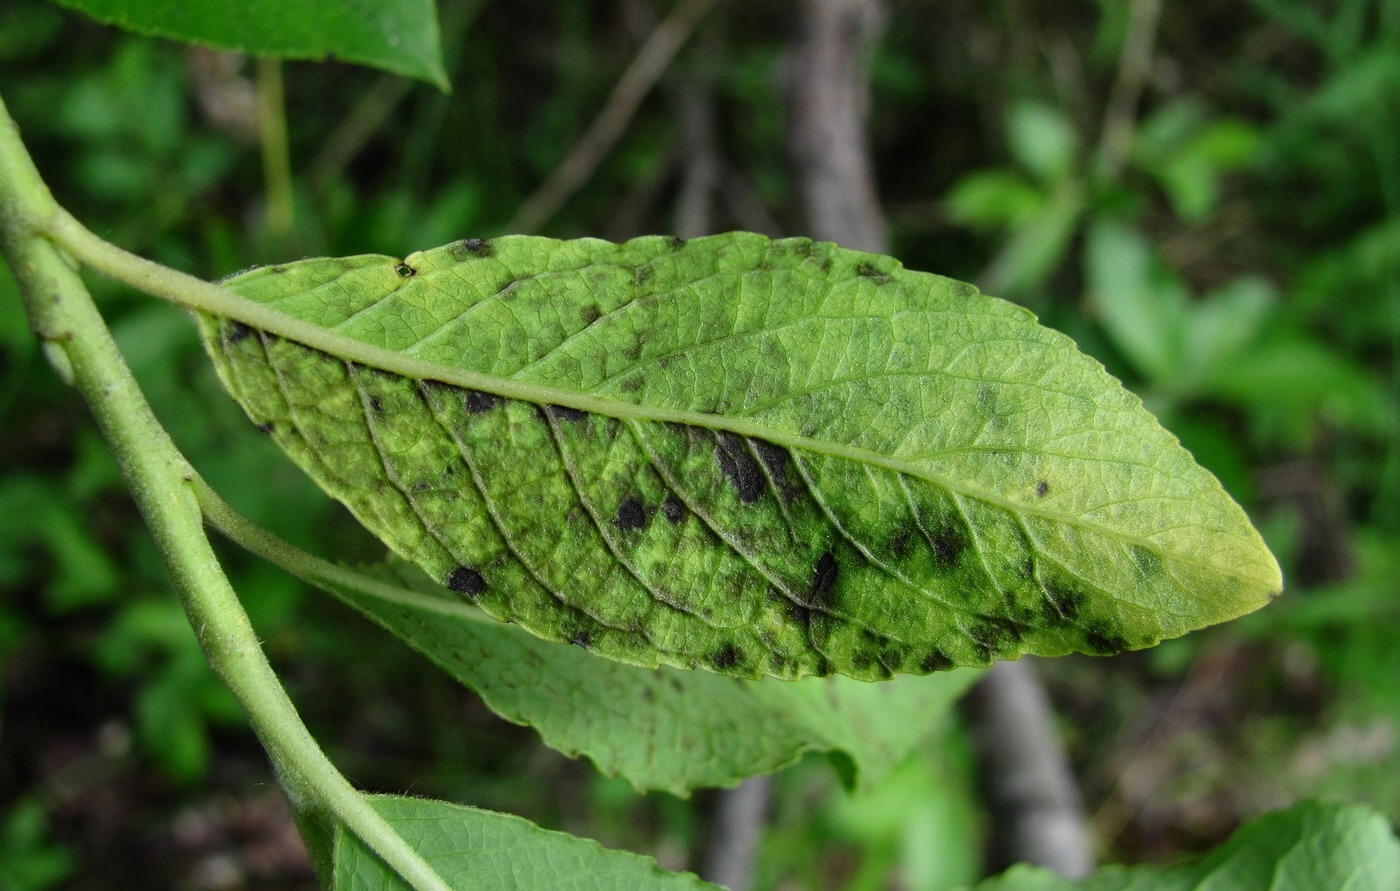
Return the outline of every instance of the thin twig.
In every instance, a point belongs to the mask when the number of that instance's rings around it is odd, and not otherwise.
[[[383,75],[366,91],[350,112],[326,139],[320,151],[307,167],[306,180],[312,192],[320,193],[341,177],[350,163],[364,148],[415,85],[414,80],[394,75]]]
[[[265,186],[266,220],[268,232],[273,242],[282,252],[294,252],[294,201],[281,62],[275,58],[259,57],[257,63],[258,130]]]
[[[1107,106],[1099,148],[1100,173],[1110,182],[1119,176],[1131,150],[1136,126],[1137,108],[1149,71],[1161,8],[1161,0],[1133,0],[1131,7],[1117,74]]]
[[[532,232],[548,221],[587,180],[621,137],[641,103],[650,92],[677,52],[693,32],[700,19],[714,6],[716,0],[683,0],[652,32],[615,86],[599,114],[561,162],[532,195],[525,200],[504,231],[511,232]]]

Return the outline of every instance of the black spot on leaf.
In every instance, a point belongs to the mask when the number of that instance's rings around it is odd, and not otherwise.
[[[930,536],[930,541],[936,563],[942,568],[947,569],[956,564],[968,546],[967,536],[962,527],[951,522],[946,522],[934,530]]]
[[[640,286],[650,279],[653,273],[653,269],[648,266],[641,266],[634,269],[634,285]]]
[[[580,318],[585,326],[591,325],[599,319],[602,315],[598,307],[590,304],[581,308],[580,313]]]
[[[498,398],[492,394],[474,390],[467,390],[466,397],[466,408],[470,414],[479,414],[487,412],[495,408],[499,403]]]
[[[275,428],[274,422],[268,420],[268,422],[257,424],[255,425],[256,429],[265,434],[271,434]]]
[[[383,406],[379,396],[371,396],[369,400],[369,406],[372,411],[376,413],[383,413]]]
[[[491,256],[493,252],[493,246],[490,241],[479,238],[470,238],[463,240],[460,244],[461,250],[464,254],[483,258]]]
[[[1048,625],[1056,625],[1077,620],[1086,598],[1083,592],[1073,585],[1063,580],[1053,577],[1046,580],[1043,587],[1046,597],[1044,604],[1043,617]]]
[[[815,566],[810,587],[810,598],[813,603],[823,604],[828,603],[833,590],[836,584],[839,572],[839,566],[832,551],[828,550],[821,555]]]
[[[674,249],[678,249],[683,248],[686,244],[686,239],[676,236],[671,236],[668,241],[669,245]]]
[[[253,331],[251,327],[239,321],[233,320],[228,323],[224,330],[224,339],[226,344],[235,344],[247,338]]]
[[[456,592],[474,600],[486,590],[486,582],[482,575],[476,570],[466,566],[459,566],[449,572],[445,580],[446,587]]]
[[[888,550],[895,558],[901,560],[908,556],[915,540],[915,532],[909,523],[898,525],[889,540]]]
[[[746,447],[744,439],[732,433],[722,431],[718,436],[717,458],[721,468],[734,487],[740,500],[745,503],[752,503],[761,499],[765,486],[761,471]]]
[[[949,670],[954,667],[954,662],[946,653],[939,649],[933,649],[921,661],[919,665],[920,671],[927,673]]]
[[[864,263],[857,267],[857,271],[860,276],[872,279],[879,285],[884,285],[892,280],[891,276],[883,273],[870,263]]]
[[[624,392],[635,392],[641,389],[645,379],[643,375],[639,374],[635,374],[623,379],[619,383],[619,388]]]
[[[789,454],[787,449],[767,441],[755,438],[750,440],[757,454],[773,480],[780,485],[784,484],[788,477],[788,464]]]
[[[662,503],[662,512],[666,519],[673,524],[678,524],[683,521],[687,512],[686,508],[681,500],[674,495],[668,495]]]
[[[574,631],[569,638],[569,642],[580,647],[585,650],[588,650],[591,644],[591,633],[586,629],[581,628]]]
[[[709,660],[712,666],[718,670],[727,670],[738,666],[743,660],[743,653],[731,643],[727,643],[710,655]]]
[[[647,515],[642,502],[638,497],[633,496],[625,499],[619,506],[613,521],[614,524],[622,533],[644,528],[647,523]]]
[[[577,423],[585,420],[588,415],[584,412],[577,409],[565,406],[552,404],[545,407],[550,415],[556,419]]]
[[[1098,621],[1091,624],[1086,633],[1086,645],[1091,652],[1100,655],[1110,655],[1121,652],[1129,648],[1129,644],[1127,640],[1117,633],[1113,626],[1105,621]]]
[[[1047,481],[1041,480],[1036,485],[1036,489],[1035,489],[1037,497],[1045,497],[1048,492],[1049,487]]]

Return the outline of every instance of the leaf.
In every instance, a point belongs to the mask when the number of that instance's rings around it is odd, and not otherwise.
[[[53,0],[59,4],[85,13],[101,22],[139,33],[265,56],[320,61],[330,56],[425,80],[446,90],[448,82],[441,58],[436,10],[433,0],[244,0],[235,4],[221,0],[184,0],[176,4],[163,0]]]
[[[1021,102],[1013,107],[1007,119],[1007,135],[1010,151],[1019,163],[1046,184],[1053,185],[1060,183],[1071,173],[1079,145],[1079,138],[1070,122],[1061,111],[1051,106],[1034,102]]]
[[[534,891],[553,889],[618,889],[622,891],[668,891],[715,888],[692,875],[665,872],[649,857],[604,849],[597,842],[543,829],[521,818],[438,801],[390,796],[369,796],[370,805],[454,888],[527,889]],[[384,891],[408,886],[354,835],[341,830],[336,835],[333,889],[337,891]]]
[[[1144,646],[1255,609],[1280,591],[1278,567],[1237,505],[1104,369],[1018,307],[979,295],[970,285],[904,269],[891,259],[798,239],[775,241],[739,232],[689,242],[652,236],[621,244],[519,237],[461,242],[408,256],[315,260],[251,271],[226,283],[257,305],[243,313],[268,329],[204,315],[199,326],[226,388],[296,461],[393,549],[471,602],[546,639],[575,642],[609,658],[649,666],[703,667],[743,677],[842,673],[866,680],[1036,654],[1107,653]]]
[[[1089,290],[1106,332],[1113,343],[1146,377],[1163,387],[1173,387],[1185,374],[1185,353],[1190,311],[1185,290],[1181,282],[1159,273],[1148,240],[1141,233],[1106,218],[1089,227],[1085,248]]]
[[[979,673],[967,669],[925,678],[903,677],[879,686],[843,678],[738,682],[708,673],[663,669],[656,671],[594,658],[580,648],[552,645],[511,626],[494,622],[406,564],[396,563],[377,572],[395,585],[345,582],[345,573],[301,572],[303,578],[326,588],[427,656],[447,673],[478,693],[492,710],[508,720],[536,728],[545,743],[569,756],[587,755],[604,773],[623,776],[639,790],[657,789],[683,795],[696,788],[733,785],[744,777],[777,770],[809,751],[832,752],[848,786],[865,788],[877,782],[936,726]]]
[[[1307,891],[1344,888],[1350,891],[1391,891],[1400,886],[1400,844],[1383,816],[1364,806],[1307,803],[1250,821],[1226,842],[1196,863],[1170,869],[1107,867],[1080,881],[1061,878],[1046,870],[1022,865],[976,886],[978,891],[1192,891],[1211,887],[1236,891]]]

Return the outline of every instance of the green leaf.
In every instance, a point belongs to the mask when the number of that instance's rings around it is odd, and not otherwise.
[[[977,886],[977,891],[1177,891],[1214,888],[1244,891],[1310,891],[1345,888],[1349,891],[1391,891],[1400,886],[1400,844],[1383,816],[1366,807],[1312,803],[1303,803],[1290,809],[1253,820],[1240,829],[1230,840],[1196,863],[1171,869],[1108,867],[1081,881],[1067,880],[1040,868],[1018,866]]]
[[[235,4],[221,0],[184,0],[176,4],[165,0],[53,0],[58,4],[82,11],[101,22],[139,33],[265,56],[322,61],[330,56],[425,80],[446,90],[448,82],[441,58],[438,23],[433,0],[244,0]]]
[[[1016,160],[1046,184],[1058,184],[1072,172],[1079,143],[1079,139],[1070,122],[1061,111],[1051,106],[1035,102],[1022,102],[1013,107],[1007,121],[1007,135],[1009,147]]]
[[[1190,310],[1185,289],[1180,281],[1161,273],[1157,266],[1149,243],[1141,233],[1106,218],[1097,222],[1088,230],[1085,249],[1089,291],[1095,308],[1112,343],[1149,379],[1163,387],[1173,387],[1186,373],[1185,356]]]
[[[1018,174],[1008,170],[994,169],[973,173],[954,184],[944,200],[948,215],[955,222],[977,229],[994,230],[1022,225],[1029,221],[1045,203],[1046,197],[1041,190]]]
[[[396,562],[376,572],[394,585],[360,583],[302,568],[302,577],[331,591],[431,659],[442,669],[478,693],[494,712],[513,722],[534,727],[546,744],[572,757],[587,755],[604,773],[624,776],[638,790],[657,789],[683,795],[696,788],[733,785],[744,777],[780,769],[809,751],[831,752],[847,785],[865,788],[878,781],[944,718],[949,708],[979,674],[968,669],[925,678],[903,677],[878,686],[844,678],[809,678],[791,684],[773,679],[739,682],[712,674],[664,668],[656,671],[594,658],[578,647],[562,647],[542,641],[516,627],[492,621],[407,564]]]
[[[469,601],[546,639],[575,642],[609,658],[649,666],[703,667],[743,677],[841,673],[868,680],[1036,654],[1107,653],[1139,647],[1256,609],[1280,590],[1279,568],[1237,505],[1104,369],[1023,310],[948,279],[905,270],[894,260],[807,241],[736,233],[691,241],[650,236],[623,244],[520,237],[460,242],[399,259],[377,256],[308,261],[247,272],[227,284],[257,305],[243,312],[269,330],[205,316],[200,329],[226,386],[258,425],[390,547]]]
[[[1086,207],[1085,194],[1081,182],[1070,180],[1063,183],[1050,194],[1044,204],[1012,233],[985,275],[985,284],[989,289],[1012,294],[1023,294],[1039,289],[1063,260]]]
[[[370,805],[454,888],[524,889],[540,891],[551,889],[583,889],[637,891],[717,888],[691,875],[665,872],[651,858],[605,849],[596,842],[540,828],[522,818],[438,801],[388,796],[371,796]],[[333,888],[340,891],[381,891],[408,886],[350,832],[337,832]]]

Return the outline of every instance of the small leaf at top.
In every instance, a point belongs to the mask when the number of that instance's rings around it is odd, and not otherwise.
[[[101,22],[139,33],[265,56],[318,61],[333,57],[424,80],[446,89],[448,82],[441,57],[439,30],[434,0],[182,0],[176,4],[165,0],[53,0],[58,4],[82,11]]]
[[[257,424],[389,546],[471,603],[542,636],[634,664],[700,667],[744,677],[842,673],[867,680],[1017,657],[1139,648],[1258,608],[1281,590],[1279,568],[1239,507],[1102,367],[1024,310],[946,278],[905,270],[894,260],[819,243],[735,233],[690,241],[649,236],[622,244],[523,237],[471,239],[399,259],[377,256],[314,260],[254,270],[225,284],[263,308],[261,330],[232,319],[200,317],[201,331],[224,383]]]

